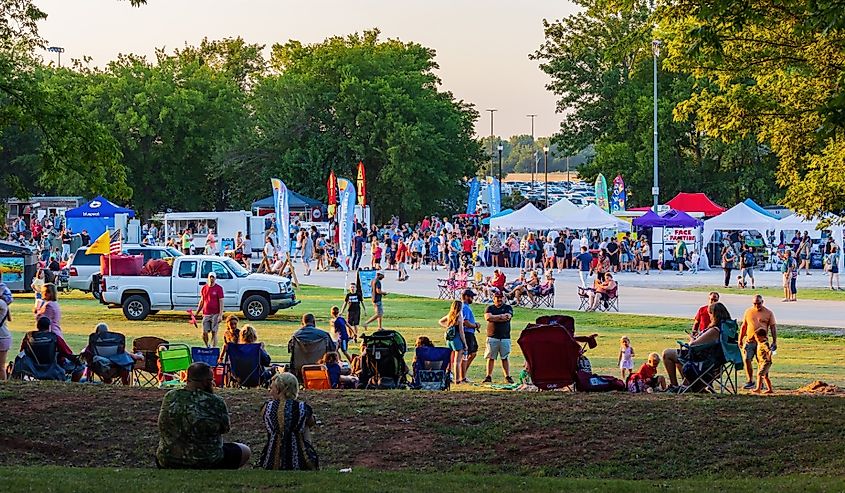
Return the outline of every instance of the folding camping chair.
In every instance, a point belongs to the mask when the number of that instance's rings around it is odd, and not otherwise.
[[[82,354],[86,356],[88,367],[88,380],[93,382],[96,377],[103,382],[122,382],[123,375],[130,379],[135,363],[125,350],[126,339],[123,334],[112,332],[95,333],[89,334],[87,350]]]
[[[539,308],[543,307],[554,308],[554,302],[555,290],[553,284],[546,293],[538,294],[533,294],[529,296],[530,303],[532,308]]]
[[[158,349],[158,358],[160,373],[158,381],[160,387],[178,386],[183,384],[186,379],[185,373],[192,362],[190,348],[184,344],[161,344]]]
[[[203,362],[209,365],[212,369],[216,386],[223,386],[223,374],[224,376],[223,365],[219,364],[221,348],[197,347],[191,347],[191,358],[193,362]]]
[[[327,367],[324,365],[305,365],[301,368],[302,378],[302,385],[304,389],[313,390],[328,390],[332,388],[329,373]]]
[[[574,318],[564,315],[551,317],[539,317],[534,324],[529,324],[521,333],[517,341],[528,364],[528,371],[535,386],[542,390],[547,390],[563,388],[571,388],[577,380],[578,360],[581,353],[581,346],[576,340],[574,334]]]
[[[601,311],[608,312],[612,309],[619,313],[619,307],[618,284],[617,287],[610,291],[606,292],[607,300],[603,299],[599,304],[598,309]]]
[[[590,300],[589,295],[586,289],[580,286],[578,288],[578,295],[580,303],[578,310],[585,310],[589,305]]]
[[[306,341],[296,337],[292,337],[288,348],[291,355],[291,361],[289,371],[302,381],[301,368],[306,365],[314,365],[318,363],[326,353],[334,349],[330,345],[331,341],[327,339],[320,339],[313,341]]]
[[[722,323],[719,341],[707,345],[693,346],[680,342],[682,349],[687,349],[687,357],[682,360],[684,367],[692,369],[697,374],[679,393],[701,391],[713,393],[723,393],[736,394],[738,390],[738,372],[744,368],[744,361],[738,346],[738,331],[736,321],[731,320]]]
[[[140,353],[145,359],[135,362],[133,369],[133,380],[139,386],[154,386],[158,384],[158,376],[159,372],[158,361],[158,350],[159,346],[168,344],[168,341],[155,336],[144,336],[133,340],[132,352],[136,354]]]
[[[262,383],[261,378],[264,372],[264,368],[261,364],[261,343],[243,344],[228,343],[226,348],[227,366],[225,372],[227,385],[234,387],[252,388],[257,387]]]
[[[438,299],[451,299],[453,295],[451,287],[449,283],[449,279],[437,279],[438,285],[437,283],[438,291]]]
[[[44,332],[38,331],[24,337],[25,348],[23,352],[15,358],[11,378],[22,380],[27,379],[64,381],[68,379],[65,369],[58,363],[57,354],[57,336],[51,332]]]
[[[417,347],[415,351],[415,358],[413,364],[413,373],[412,388],[424,390],[449,390],[451,381],[450,371],[450,359],[452,351],[448,348],[436,347]]]

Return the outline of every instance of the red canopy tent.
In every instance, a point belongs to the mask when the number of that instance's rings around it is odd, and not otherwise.
[[[688,213],[693,212],[703,213],[706,218],[717,216],[726,211],[726,209],[713,202],[703,193],[690,193],[680,192],[672,199],[665,204],[671,208]],[[652,207],[640,207],[628,209],[632,211],[649,211]]]

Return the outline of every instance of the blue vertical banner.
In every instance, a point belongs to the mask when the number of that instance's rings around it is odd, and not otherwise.
[[[501,211],[501,198],[499,188],[499,180],[495,178],[490,178],[488,188],[490,191],[490,200],[489,207],[491,216],[497,214]]]
[[[476,212],[478,198],[480,190],[480,183],[477,177],[473,177],[469,182],[469,192],[467,206],[466,210],[466,214],[475,214]]]
[[[340,191],[340,196],[338,202],[338,211],[337,218],[339,229],[339,235],[338,242],[339,246],[337,259],[343,270],[349,270],[352,253],[352,241],[354,233],[354,213],[356,201],[356,190],[352,181],[344,178],[338,178],[338,187]]]
[[[272,178],[271,183],[273,191],[274,207],[276,219],[275,224],[277,237],[276,242],[277,251],[282,252],[283,255],[290,253],[290,219],[288,199],[288,191],[286,185],[280,179]]]

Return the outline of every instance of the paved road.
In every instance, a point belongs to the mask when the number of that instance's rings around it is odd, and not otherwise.
[[[620,309],[621,313],[691,318],[699,307],[707,302],[707,293],[676,291],[685,287],[696,286],[719,286],[724,278],[721,269],[692,275],[678,276],[671,272],[653,273],[648,276],[625,273],[616,276],[620,286]],[[810,276],[801,275],[798,284],[800,301],[792,303],[782,303],[779,297],[766,300],[766,304],[775,312],[778,321],[783,324],[836,328],[845,328],[845,301],[800,300],[801,287],[826,287],[828,278],[818,271]],[[428,297],[437,297],[437,279],[447,276],[444,270],[433,272],[426,267],[418,271],[410,271],[410,280],[398,283],[395,271],[385,271],[384,289],[389,292]],[[572,270],[556,274],[556,291],[555,308],[576,310],[579,304],[577,295],[578,275]],[[297,265],[297,270],[300,274],[300,282],[326,287],[344,288],[352,276],[342,272],[312,272],[311,276],[302,276],[301,266]],[[734,318],[741,318],[743,312],[751,303],[752,291],[747,295],[723,295],[722,299]],[[757,287],[780,287],[780,274],[776,272],[757,272]],[[516,269],[505,269],[508,280],[517,275]],[[493,272],[491,268],[480,268],[485,277]]]

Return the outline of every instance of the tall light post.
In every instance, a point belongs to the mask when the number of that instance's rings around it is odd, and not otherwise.
[[[498,157],[499,161],[498,176],[498,190],[500,199],[501,201],[502,185],[502,165],[503,145],[500,140],[498,146]]]
[[[46,48],[50,52],[57,53],[58,57],[58,67],[61,68],[61,55],[65,50],[63,47],[53,46]]]
[[[658,83],[657,73],[658,67],[658,59],[660,52],[660,46],[661,42],[658,40],[653,40],[652,44],[653,52],[653,144],[653,186],[652,190],[653,200],[653,210],[657,214],[658,204],[659,189],[658,174]]]
[[[491,152],[489,176],[493,176],[493,168],[494,150],[493,146],[494,146],[493,140],[494,132],[494,114],[498,109],[487,109],[486,111],[490,113],[490,134]]]
[[[527,117],[531,119],[531,127],[532,147],[534,142],[534,119],[539,115],[535,114],[528,114]],[[532,187],[532,193],[535,183],[535,174],[537,170],[537,154],[535,151],[535,160],[534,167],[532,170],[532,175],[531,179]]]
[[[567,156],[566,158],[566,162],[567,182],[570,183],[571,183],[570,178],[570,156]]]
[[[549,149],[548,145],[543,147],[544,155],[544,163],[545,185],[545,206],[547,209],[549,205],[548,192],[548,155]]]

